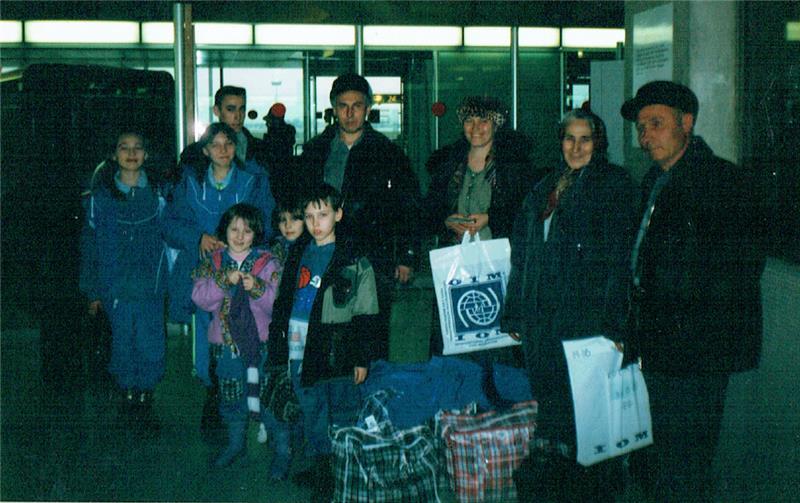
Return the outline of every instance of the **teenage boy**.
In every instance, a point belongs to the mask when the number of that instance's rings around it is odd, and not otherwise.
[[[307,454],[314,461],[310,469],[294,476],[295,484],[313,487],[315,499],[330,499],[333,487],[330,459],[331,445],[327,432],[331,425],[352,423],[360,406],[360,385],[366,379],[379,321],[375,274],[369,261],[355,252],[350,242],[342,235],[337,236],[343,216],[342,195],[330,185],[323,184],[311,192],[303,201],[305,222],[308,233],[302,235],[291,249],[285,265],[278,296],[273,309],[273,316],[268,343],[268,359],[272,366],[289,360],[292,379],[302,413],[302,427],[307,443]]]
[[[223,86],[216,91],[214,99],[213,114],[219,122],[225,123],[235,131],[237,136],[236,156],[245,166],[245,170],[253,174],[266,174],[266,163],[258,154],[262,149],[261,140],[254,137],[244,125],[246,113],[246,91],[243,87],[231,86]],[[180,161],[182,165],[190,165],[203,157],[203,152],[196,142],[186,147],[181,154]],[[271,212],[264,217],[270,219]]]

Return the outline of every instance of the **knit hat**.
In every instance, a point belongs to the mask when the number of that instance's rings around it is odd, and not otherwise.
[[[471,117],[477,117],[490,120],[495,123],[497,127],[501,127],[507,121],[508,109],[503,102],[498,99],[492,97],[474,96],[468,96],[462,101],[457,110],[457,115],[461,124]]]
[[[688,87],[669,81],[652,81],[639,88],[635,97],[625,102],[620,111],[623,118],[629,121],[636,121],[640,110],[647,106],[657,104],[668,106],[693,115],[696,119],[699,106],[697,97]]]
[[[330,97],[331,104],[335,106],[336,98],[341,94],[348,91],[355,91],[360,92],[365,95],[367,104],[371,104],[373,95],[370,85],[363,76],[352,73],[348,73],[340,76],[333,82],[329,98]]]

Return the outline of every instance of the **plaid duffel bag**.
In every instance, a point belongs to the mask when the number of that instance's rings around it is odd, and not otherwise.
[[[516,501],[516,490],[512,475],[529,453],[529,445],[534,436],[537,404],[534,400],[516,404],[509,410],[501,412],[492,411],[476,415],[474,407],[463,411],[440,411],[436,417],[436,437],[443,452],[452,489],[460,502]]]
[[[333,468],[335,479],[334,502],[418,502],[439,501],[437,490],[438,460],[431,430],[426,425],[413,428],[397,431],[387,436],[379,432],[375,433],[356,427],[347,427],[336,430],[332,436]]]
[[[390,395],[385,392],[378,392],[366,398],[357,426],[339,428],[331,430],[333,471],[335,477],[334,502],[407,502],[411,503],[439,501],[438,490],[440,479],[439,460],[433,434],[428,426],[418,426],[396,431],[388,418],[385,404]]]

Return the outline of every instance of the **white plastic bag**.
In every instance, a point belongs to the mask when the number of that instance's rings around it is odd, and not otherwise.
[[[581,339],[562,341],[567,361],[574,404],[577,439],[577,462],[586,466],[653,444],[649,399],[644,379],[637,364],[632,364],[621,369],[622,355],[615,347],[613,341],[601,336]]]
[[[433,281],[436,295],[443,342],[443,354],[447,355],[520,344],[500,330],[500,315],[505,295],[510,267],[510,244],[508,239],[481,241],[476,234],[473,241],[469,242],[470,234],[465,232],[462,244],[429,251]]]

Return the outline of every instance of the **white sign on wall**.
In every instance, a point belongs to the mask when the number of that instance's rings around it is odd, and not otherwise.
[[[655,80],[672,80],[673,76],[673,3],[667,3],[634,15],[633,38],[633,95],[642,85]],[[632,144],[636,145],[638,141],[636,128],[632,128]]]

